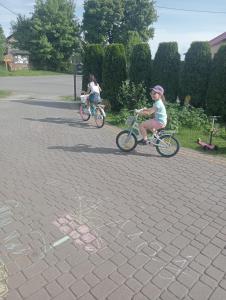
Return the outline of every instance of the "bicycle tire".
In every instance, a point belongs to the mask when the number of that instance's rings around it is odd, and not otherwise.
[[[159,137],[159,138],[156,142],[156,149],[159,154],[164,157],[170,157],[175,156],[178,152],[180,148],[180,145],[177,139],[171,135],[169,134],[164,134]],[[175,149],[172,148],[172,151],[170,152],[169,153],[169,149],[171,149],[171,143],[173,140],[175,147]],[[164,140],[164,145],[162,145],[161,147],[160,143],[163,142]],[[164,147],[165,144],[166,146],[168,143],[169,147]],[[165,148],[168,152],[164,152],[164,150]],[[167,141],[167,139],[170,139],[170,141]]]
[[[88,121],[90,118],[90,114],[89,113],[85,113],[84,111],[84,107],[81,103],[80,107],[80,111],[79,109],[80,115],[83,121]]]
[[[102,128],[104,126],[105,122],[105,117],[102,113],[101,109],[97,108],[96,109],[95,115],[94,117],[96,124],[98,128]]]
[[[135,149],[137,145],[137,139],[134,133],[132,133],[128,130],[123,130],[117,135],[116,140],[117,147],[121,150],[125,152],[129,152]],[[127,138],[131,139],[132,143],[132,146],[129,146],[128,143],[130,141],[125,141],[127,142],[123,144],[120,139],[123,137],[123,135],[125,139]]]

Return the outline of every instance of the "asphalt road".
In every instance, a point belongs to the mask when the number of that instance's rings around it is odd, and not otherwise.
[[[57,75],[55,76],[45,76],[23,77],[25,76],[17,77],[0,77],[0,90],[6,90],[13,91],[13,95],[10,97],[13,99],[17,98],[22,99],[27,99],[31,98],[40,99],[59,99],[63,96],[74,96],[74,79],[73,75]],[[80,94],[82,82],[82,77],[78,75],[76,81],[77,96],[81,95]]]

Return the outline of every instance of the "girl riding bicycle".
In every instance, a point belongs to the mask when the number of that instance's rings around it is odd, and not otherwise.
[[[157,85],[150,89],[150,93],[151,97],[154,102],[153,107],[149,108],[144,108],[140,110],[139,115],[150,115],[155,114],[155,118],[147,120],[140,124],[140,131],[144,139],[140,142],[145,145],[148,143],[147,130],[151,130],[154,134],[157,130],[165,127],[167,123],[167,118],[166,109],[164,103],[163,104],[164,98],[164,88],[159,85]]]
[[[101,89],[94,75],[92,74],[90,74],[89,79],[88,89],[87,92],[89,93],[89,97],[87,99],[87,107],[90,114],[90,103],[97,103],[101,101],[100,95]]]

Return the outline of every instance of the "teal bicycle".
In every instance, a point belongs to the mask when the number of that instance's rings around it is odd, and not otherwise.
[[[117,135],[116,139],[116,143],[119,149],[125,152],[129,152],[135,149],[142,139],[142,136],[139,129],[139,124],[138,120],[139,114],[139,110],[134,110],[134,115],[127,118],[126,124],[128,125],[128,129],[122,131]],[[148,138],[148,144],[152,145],[152,146],[156,147],[157,152],[162,156],[166,157],[170,157],[174,156],[179,152],[180,146],[178,140],[174,137],[175,131],[161,129],[156,131],[152,136]]]
[[[98,128],[102,128],[104,126],[105,122],[106,114],[104,110],[104,105],[101,105],[100,103],[94,104],[93,102],[90,106],[90,112],[87,108],[86,100],[87,96],[88,95],[81,95],[80,97],[81,101],[80,110],[79,109],[80,115],[83,121],[87,121],[89,120],[91,116],[93,116],[95,120],[95,122]]]

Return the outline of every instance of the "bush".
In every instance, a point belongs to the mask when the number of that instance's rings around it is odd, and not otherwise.
[[[96,77],[97,81],[101,86],[102,82],[102,71],[103,59],[104,53],[103,46],[98,44],[89,44],[91,45],[87,45],[84,47],[83,60],[83,85],[82,83],[83,90],[87,90],[87,86],[89,81],[89,74],[94,74],[95,78]]]
[[[222,45],[224,46],[221,46],[217,53],[215,54],[212,66],[211,74],[210,79],[209,86],[207,94],[207,111],[209,114],[218,115],[222,116],[222,120],[226,121],[226,45]]]
[[[195,128],[197,129],[202,128],[206,131],[209,127],[210,123],[207,116],[202,108],[196,108],[189,106],[181,106],[178,104],[168,104],[166,108],[167,110],[168,119],[168,123],[167,127],[171,129],[178,130],[182,127],[191,128]]]
[[[144,84],[140,83],[138,84],[134,84],[136,83],[125,81],[127,82],[123,82],[118,95],[118,102],[120,103],[121,107],[127,108],[130,110],[141,108],[147,105],[146,94],[146,90]]]
[[[181,91],[184,99],[186,95],[190,95],[191,99],[191,105],[197,107],[201,107],[205,108],[206,104],[206,97],[208,85],[210,69],[211,65],[211,54],[210,47],[208,42],[192,42],[191,46],[186,54],[183,68],[181,86]]]
[[[164,87],[166,99],[171,102],[175,102],[178,95],[179,85],[180,59],[180,55],[178,52],[178,46],[176,42],[160,43],[154,59],[153,66],[153,72],[152,85],[160,84]]]
[[[147,90],[150,86],[151,82],[151,53],[149,45],[146,43],[139,43],[141,44],[134,45],[131,56],[129,74],[130,81],[134,82],[135,84],[144,83]]]
[[[105,52],[103,63],[103,90],[104,98],[110,101],[112,110],[114,111],[118,111],[121,109],[121,105],[117,98],[119,90],[122,84],[122,82],[126,80],[126,62],[124,46],[121,44],[112,44],[107,46]]]

